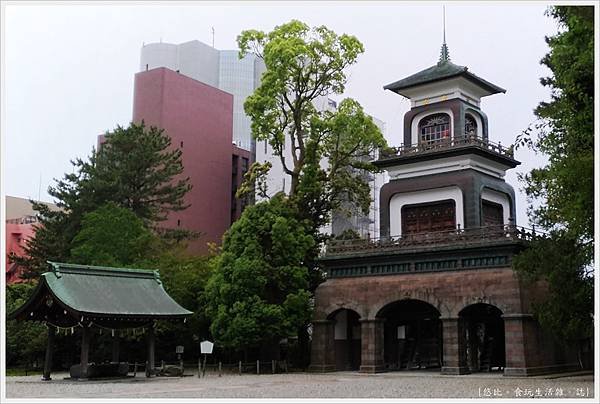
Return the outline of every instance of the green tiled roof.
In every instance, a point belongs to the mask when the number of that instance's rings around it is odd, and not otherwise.
[[[12,313],[10,317],[20,317],[19,313],[27,313],[36,311],[36,304],[44,295],[49,293],[57,302],[61,306],[73,314],[95,317],[134,318],[172,318],[183,317],[194,314],[182,307],[170,297],[163,287],[157,271],[137,269],[113,268],[49,262],[51,270],[42,274],[38,287],[32,297],[23,306]]]
[[[385,86],[384,89],[390,90],[402,95],[402,90],[422,85],[455,77],[462,76],[468,80],[483,88],[491,94],[502,93],[507,91],[483,79],[468,71],[467,67],[454,64],[448,59],[441,59],[439,63],[405,78]]]

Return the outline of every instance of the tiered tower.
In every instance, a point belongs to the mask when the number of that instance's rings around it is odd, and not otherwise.
[[[482,97],[506,91],[472,73],[467,68],[451,63],[445,39],[438,64],[384,87],[411,100],[411,109],[404,115],[404,145],[381,151],[377,166],[388,171],[390,181],[382,187],[380,195],[381,239],[332,240],[320,262],[329,278],[316,291],[311,369],[317,371],[358,369],[363,372],[432,368],[439,368],[444,374],[461,374],[478,371],[498,370],[507,375],[532,375],[576,366],[573,355],[548,337],[531,314],[532,303],[547,292],[542,285],[524,286],[511,268],[512,257],[526,247],[533,232],[516,226],[514,189],[504,181],[506,171],[518,166],[511,149],[489,141],[487,115],[479,108]]]

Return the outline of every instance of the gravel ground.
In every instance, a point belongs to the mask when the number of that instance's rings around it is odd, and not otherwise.
[[[569,397],[593,398],[594,375],[576,375],[564,377],[507,378],[498,373],[455,376],[444,376],[429,371],[411,372],[401,372],[377,374],[361,374],[354,372],[341,372],[322,374],[298,373],[267,375],[222,375],[209,374],[204,378],[198,378],[194,375],[181,378],[158,378],[146,379],[143,375],[122,380],[82,381],[64,380],[68,375],[64,373],[52,374],[53,380],[48,382],[41,381],[40,376],[6,377],[6,398],[13,398],[354,398],[474,398],[485,397],[512,398],[529,396],[546,397]]]

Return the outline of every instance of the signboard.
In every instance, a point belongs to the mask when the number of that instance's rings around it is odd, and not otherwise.
[[[213,343],[209,341],[203,341],[200,343],[201,353],[204,354],[212,354],[213,348]]]
[[[184,346],[178,345],[180,346],[176,346],[176,353],[178,354],[182,354],[184,351]]]
[[[397,338],[400,339],[405,339],[406,329],[405,325],[403,325],[397,327]]]

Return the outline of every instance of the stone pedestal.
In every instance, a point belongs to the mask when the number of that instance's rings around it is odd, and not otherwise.
[[[384,362],[384,319],[364,319],[359,321],[361,324],[361,359],[360,372],[367,373],[375,373],[385,371]]]
[[[311,351],[311,363],[308,371],[317,372],[326,372],[335,371],[334,329],[334,323],[330,320],[313,320],[313,327]]]
[[[458,317],[441,318],[443,330],[442,336],[443,342],[443,362],[441,372],[442,374],[457,375],[470,373],[467,365],[466,344],[466,330],[464,324],[464,320]]]

